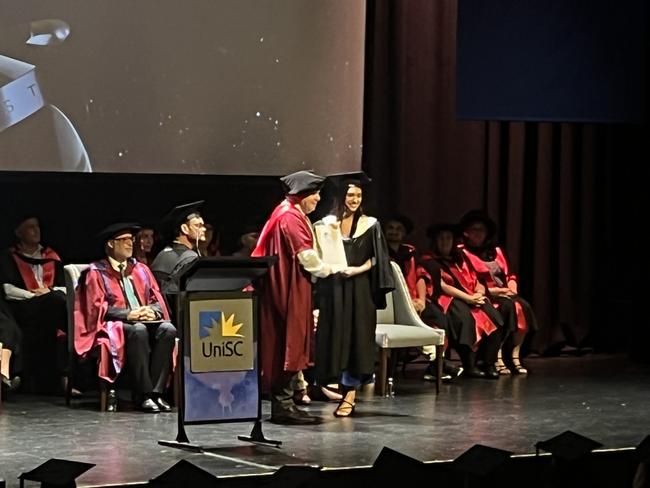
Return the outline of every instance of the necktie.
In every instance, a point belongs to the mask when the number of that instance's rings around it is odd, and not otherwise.
[[[136,309],[140,307],[138,299],[134,291],[133,286],[130,279],[125,275],[125,264],[123,263],[119,265],[120,271],[123,289],[130,309]]]

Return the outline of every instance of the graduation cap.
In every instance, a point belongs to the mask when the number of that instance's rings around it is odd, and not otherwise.
[[[185,223],[192,218],[199,216],[206,200],[200,200],[176,206],[172,209],[163,217],[162,222],[163,227],[168,231],[173,232],[177,231],[181,225]]]
[[[20,487],[23,488],[25,480],[41,482],[41,487],[45,488],[54,487],[69,488],[76,487],[75,479],[90,469],[95,466],[95,464],[66,460],[52,458],[29,472],[23,473],[19,476],[20,482]]]
[[[644,462],[650,460],[650,435],[647,435],[635,449],[636,456],[640,462]]]
[[[540,449],[548,452],[560,459],[567,461],[574,461],[582,458],[586,456],[595,449],[603,446],[603,444],[571,431],[568,430],[558,435],[545,441],[540,441],[535,444],[538,455]]]
[[[185,460],[181,460],[157,477],[149,481],[149,486],[161,488],[176,488],[180,486],[186,486],[194,488],[213,488],[217,482],[217,477],[203,469]]]
[[[454,471],[459,471],[466,474],[481,477],[487,476],[495,471],[503,465],[510,459],[512,452],[479,444],[476,444],[462,454],[453,461],[451,467]]]
[[[279,179],[284,185],[286,195],[297,195],[303,193],[312,193],[318,191],[323,185],[326,178],[316,174],[311,170],[302,170],[287,175]]]
[[[138,223],[132,222],[118,222],[109,225],[104,228],[97,233],[97,240],[103,244],[115,237],[121,234],[129,232],[133,234],[134,236],[141,227]]]
[[[391,221],[397,222],[403,225],[407,235],[413,231],[414,227],[412,220],[405,215],[397,213],[390,215],[386,220],[385,218],[384,223]]]
[[[465,213],[461,218],[458,227],[461,232],[465,230],[474,223],[479,222],[484,224],[489,238],[496,234],[497,227],[495,222],[484,210],[478,209],[474,209]]]
[[[364,171],[353,172],[337,173],[328,175],[327,182],[339,189],[345,188],[346,192],[349,186],[363,187],[372,182],[372,179],[366,175]]]
[[[414,476],[424,473],[424,465],[421,461],[411,457],[387,447],[383,447],[381,451],[373,463],[372,468],[372,475],[375,479],[380,480],[384,479],[397,473],[407,472]]]
[[[284,465],[274,472],[269,481],[269,483],[263,483],[262,486],[276,486],[284,488],[296,488],[304,486],[312,486],[316,480],[320,476],[321,470],[321,466],[301,465]]]
[[[441,222],[439,223],[433,224],[427,227],[426,232],[426,236],[430,239],[435,239],[439,233],[446,231],[451,232],[455,237],[458,233],[458,229],[457,225],[447,222]]]

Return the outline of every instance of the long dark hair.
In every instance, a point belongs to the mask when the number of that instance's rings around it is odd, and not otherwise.
[[[358,181],[346,181],[341,184],[336,193],[331,213],[336,216],[338,221],[342,221],[347,209],[345,202],[347,193],[350,187],[354,186],[361,189],[363,196],[363,189]],[[364,213],[362,205],[360,205],[354,213],[352,225],[350,232],[350,236],[353,236],[356,230],[357,224],[359,219]]]

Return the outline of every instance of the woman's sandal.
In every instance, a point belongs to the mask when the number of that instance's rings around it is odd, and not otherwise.
[[[295,391],[293,397],[294,404],[299,405],[305,406],[306,405],[310,405],[312,401],[308,394],[306,389],[302,389],[302,390]]]
[[[336,417],[351,417],[355,409],[356,403],[351,403],[343,398],[339,404],[337,408],[332,414]]]
[[[506,366],[501,358],[498,358],[496,364],[495,362],[495,367],[498,374],[501,375],[510,375],[511,373],[510,369]]]
[[[524,367],[522,365],[519,358],[518,357],[514,357],[512,358],[513,366],[513,372],[516,374],[523,375],[528,374],[528,370]]]

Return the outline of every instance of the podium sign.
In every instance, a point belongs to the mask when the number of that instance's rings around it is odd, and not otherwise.
[[[215,371],[233,371],[252,370],[254,366],[253,317],[252,299],[247,298],[233,299],[196,300],[190,301],[189,338],[191,350],[191,372],[196,373]]]
[[[253,293],[239,292],[189,292],[184,294],[186,325],[183,358],[184,362],[183,387],[184,398],[183,421],[187,424],[254,420],[260,417],[257,345],[255,327],[257,300]]]

